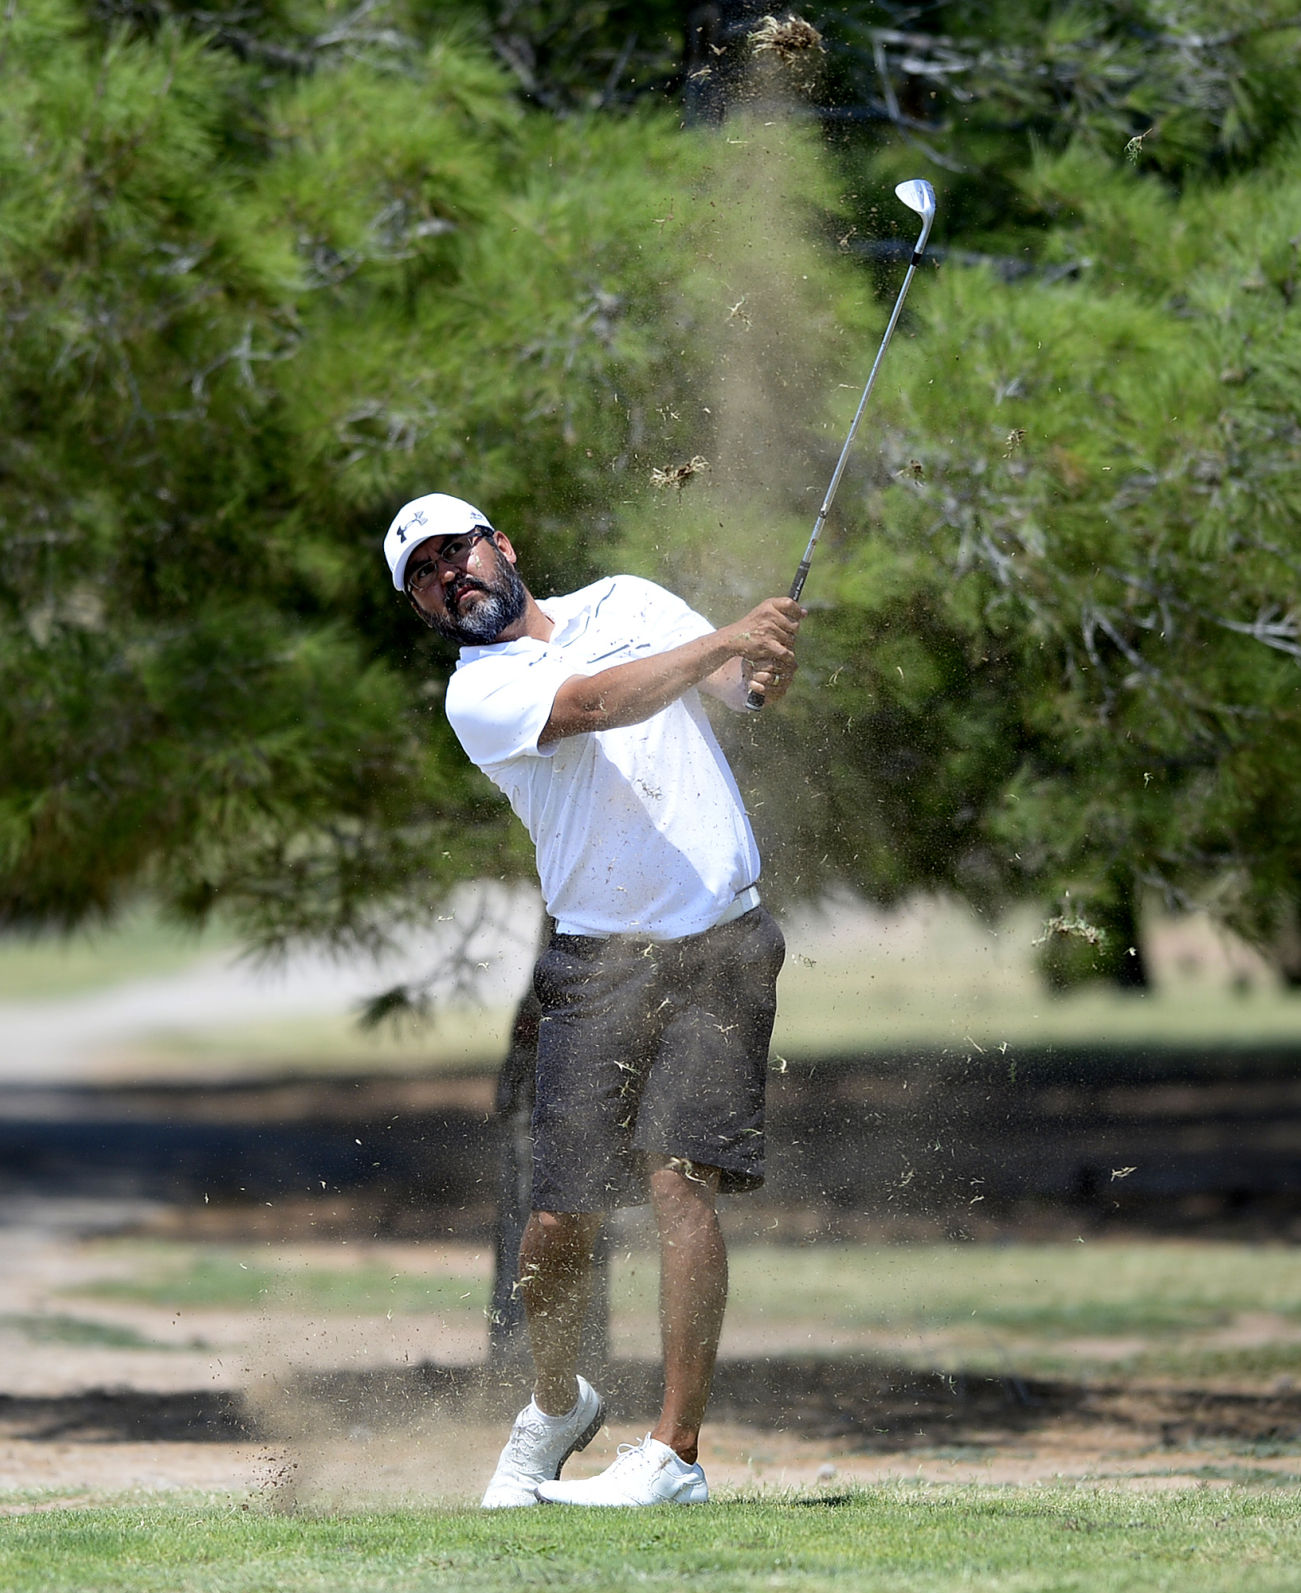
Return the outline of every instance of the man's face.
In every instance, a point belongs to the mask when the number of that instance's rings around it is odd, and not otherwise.
[[[411,555],[406,571],[406,588],[413,602],[439,634],[460,645],[485,645],[495,641],[524,615],[528,594],[514,567],[514,552],[505,536],[480,528],[466,536],[426,538]]]

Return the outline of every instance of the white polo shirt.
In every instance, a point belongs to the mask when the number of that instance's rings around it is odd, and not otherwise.
[[[619,575],[539,605],[555,626],[550,642],[531,639],[463,648],[445,698],[448,719],[468,755],[506,795],[534,841],[544,901],[561,932],[588,935],[630,934],[663,941],[701,932],[718,922],[759,876],[758,850],[737,787],[694,688],[645,723],[568,737],[537,747],[560,685],[571,676],[591,676],[627,660],[662,652],[710,632],[715,628],[667,590],[639,578]]]

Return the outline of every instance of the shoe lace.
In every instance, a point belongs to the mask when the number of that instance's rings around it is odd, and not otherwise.
[[[507,1450],[512,1459],[518,1460],[527,1457],[536,1443],[545,1438],[545,1431],[540,1423],[518,1419],[511,1430]]]
[[[653,1467],[653,1460],[646,1448],[646,1439],[636,1443],[622,1443],[617,1446],[616,1457],[610,1468],[611,1472],[617,1468],[621,1470],[634,1468],[639,1465]]]

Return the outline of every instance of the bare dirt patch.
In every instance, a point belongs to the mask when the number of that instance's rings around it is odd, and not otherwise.
[[[726,1392],[701,1450],[714,1489],[812,1489],[903,1480],[1003,1484],[1072,1480],[1152,1486],[1255,1482],[1263,1485],[1298,1481],[1297,1411],[1267,1400],[1209,1401],[1197,1390],[1114,1389],[1073,1392],[1024,1409],[1000,1398],[955,1396],[950,1403],[881,1396],[858,1380],[864,1418],[851,1421],[817,1407],[792,1413],[793,1378],[779,1395],[784,1411],[737,1420]],[[223,1395],[153,1396],[122,1390],[100,1390],[62,1400],[0,1400],[0,1489],[23,1493],[9,1508],[27,1508],[32,1490],[52,1491],[69,1504],[92,1504],[127,1490],[233,1492],[277,1506],[426,1502],[469,1503],[477,1497],[505,1435],[506,1419],[467,1414],[429,1393],[382,1413],[345,1402],[324,1422],[308,1414],[301,1442],[254,1439],[243,1402]],[[609,1463],[620,1441],[635,1440],[645,1428],[626,1413],[570,1464],[570,1475],[588,1475]],[[1282,1430],[1290,1435],[1292,1454],[1267,1453]],[[724,1385],[747,1375],[750,1367],[722,1367]],[[840,1370],[847,1380],[862,1370],[851,1364]],[[782,1368],[772,1368],[769,1383],[782,1380]]]
[[[78,1294],[78,1287],[106,1275],[106,1251],[71,1233],[29,1228],[0,1230],[0,1315],[8,1325],[0,1351],[0,1509],[23,1510],[50,1503],[89,1504],[129,1491],[227,1491],[276,1507],[475,1500],[526,1389],[523,1374],[494,1378],[485,1370],[486,1332],[455,1317],[205,1309],[202,1313]],[[762,1349],[744,1323],[720,1365],[703,1458],[714,1489],[817,1489],[889,1481],[1017,1483],[1077,1479],[1147,1486],[1296,1481],[1301,1468],[1301,1392],[1286,1385],[1189,1387],[1164,1382],[1035,1380],[1011,1375],[954,1377],[893,1364],[871,1347],[824,1344],[825,1330],[812,1318],[782,1325],[781,1338]],[[632,1346],[624,1329],[605,1379],[613,1421],[570,1470],[585,1475],[609,1462],[618,1444],[645,1432],[658,1400],[658,1372],[649,1345]],[[484,1260],[472,1246],[368,1245],[364,1260],[462,1270]],[[79,1326],[95,1342],[59,1343],[58,1334]],[[303,1266],[322,1255],[320,1243],[301,1247]],[[137,1343],[104,1342],[125,1330]]]

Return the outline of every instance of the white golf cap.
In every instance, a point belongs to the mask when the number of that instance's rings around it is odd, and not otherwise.
[[[394,588],[404,590],[405,568],[412,552],[428,538],[462,536],[477,527],[493,529],[487,517],[467,502],[445,494],[433,493],[411,500],[400,509],[390,525],[384,539],[384,552],[391,572]]]

